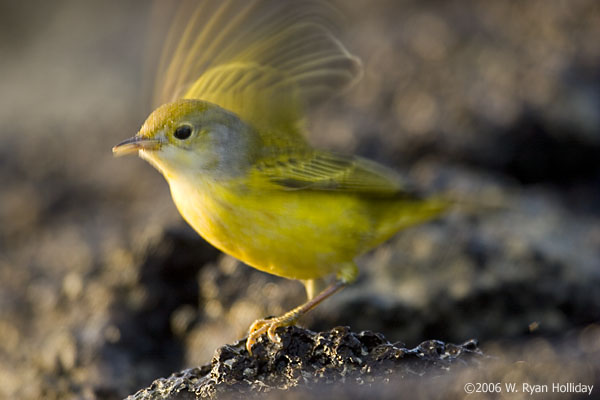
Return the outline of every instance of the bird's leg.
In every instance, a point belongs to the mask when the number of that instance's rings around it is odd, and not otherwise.
[[[303,304],[284,314],[278,317],[267,319],[260,319],[256,321],[250,326],[246,347],[249,353],[252,354],[251,348],[262,334],[267,333],[270,340],[278,344],[281,340],[276,333],[276,328],[292,325],[303,315],[310,311],[323,301],[343,288],[348,284],[347,280],[342,278],[337,280],[311,299]]]

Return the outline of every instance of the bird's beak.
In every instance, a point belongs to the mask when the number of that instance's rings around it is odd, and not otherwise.
[[[121,156],[131,154],[136,152],[139,150],[158,150],[161,146],[162,142],[159,140],[146,138],[139,136],[135,136],[125,140],[113,147],[112,151],[115,156]]]

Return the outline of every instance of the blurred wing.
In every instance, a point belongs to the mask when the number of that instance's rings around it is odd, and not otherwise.
[[[156,77],[161,83],[154,97],[160,104],[180,98],[195,98],[213,102],[237,114],[263,131],[285,131],[291,136],[301,134],[305,106],[330,96],[354,81],[361,72],[360,61],[351,55],[334,36],[335,21],[339,16],[333,8],[323,1],[311,0],[297,1],[265,0],[210,0],[201,2],[189,0],[183,2],[175,17],[165,45]]]
[[[332,153],[316,151],[298,156],[290,155],[272,159],[258,163],[252,172],[256,178],[266,180],[284,190],[312,190],[357,193],[367,195],[417,197],[394,171],[376,163],[359,157],[338,155]]]

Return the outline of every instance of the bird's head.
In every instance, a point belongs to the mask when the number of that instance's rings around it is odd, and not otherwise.
[[[214,104],[199,100],[179,100],[161,106],[151,113],[137,134],[113,147],[113,153],[118,156],[138,152],[139,156],[152,164],[168,179],[187,174],[203,173],[215,178],[236,176],[243,173],[252,160],[255,151],[258,147],[258,136],[251,127],[234,114]]]

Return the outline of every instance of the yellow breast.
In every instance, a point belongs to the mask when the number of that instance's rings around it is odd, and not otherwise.
[[[171,179],[169,183],[175,204],[186,221],[209,242],[221,250],[260,270],[284,277],[296,279],[315,279],[334,272],[344,264],[351,262],[363,250],[370,235],[364,234],[369,223],[367,216],[359,213],[357,200],[346,196],[333,196],[326,193],[253,190],[248,188],[204,182],[191,185],[189,181]]]

